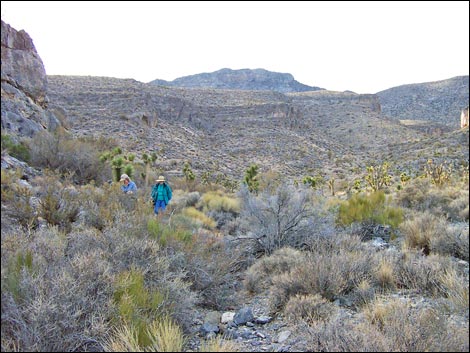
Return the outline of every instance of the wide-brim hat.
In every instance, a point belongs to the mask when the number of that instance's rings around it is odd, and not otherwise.
[[[159,181],[165,182],[165,177],[163,176],[159,176],[158,179],[156,179],[157,182],[161,182]]]
[[[120,180],[121,181],[123,181],[127,179],[130,179],[128,175],[126,174],[122,174]]]

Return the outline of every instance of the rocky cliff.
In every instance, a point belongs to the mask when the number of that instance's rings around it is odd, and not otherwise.
[[[18,31],[1,20],[1,127],[16,135],[25,136],[32,136],[35,132],[47,129],[54,130],[61,124],[53,112],[47,109],[48,103],[47,94],[47,77],[43,63],[37,52],[29,35],[24,30]]]
[[[404,85],[388,89],[377,93],[380,99],[382,110],[384,114],[393,118],[401,120],[420,120],[443,124],[458,130],[460,126],[460,119],[461,111],[469,105],[469,76],[459,76],[452,78],[440,81],[412,84]]]
[[[151,84],[167,86],[193,88],[191,87],[206,88],[228,89],[245,90],[265,90],[285,93],[290,92],[299,92],[320,90],[323,88],[309,86],[296,81],[292,75],[288,73],[281,73],[273,72],[262,69],[257,69],[253,70],[249,69],[233,70],[226,68],[210,73],[204,73],[178,78],[172,81],[156,80],[150,82]]]

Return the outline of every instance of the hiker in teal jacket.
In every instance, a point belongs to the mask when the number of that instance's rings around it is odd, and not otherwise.
[[[157,182],[152,188],[151,196],[153,201],[155,214],[158,215],[158,211],[161,207],[163,213],[172,197],[172,192],[171,188],[165,181],[164,176],[160,176],[156,181]]]

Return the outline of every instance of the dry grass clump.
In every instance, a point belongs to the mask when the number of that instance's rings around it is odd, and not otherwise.
[[[307,322],[322,321],[327,321],[334,315],[337,308],[334,304],[323,298],[317,294],[313,295],[309,294],[310,295],[297,295],[290,298],[285,307],[284,312],[288,318],[295,321],[302,320]]]
[[[410,249],[416,249],[421,251],[425,254],[435,253],[453,256],[468,260],[468,227],[463,227],[458,224],[449,225],[444,218],[436,216],[428,212],[425,212],[417,215],[412,219],[408,220],[402,224],[400,229],[405,239],[405,246]]]
[[[441,284],[441,290],[443,294],[448,300],[452,311],[458,313],[469,313],[469,291],[468,282],[466,283],[463,277],[454,269],[450,269],[444,272],[439,275],[439,280]]]
[[[417,249],[423,251],[424,254],[430,254],[431,250],[431,241],[439,236],[446,231],[446,225],[444,220],[439,218],[428,212],[418,215],[413,219],[405,221],[401,226],[400,229],[405,238],[405,246],[410,249]]]
[[[185,343],[185,339],[182,331],[169,317],[165,317],[153,321],[145,327],[145,333],[148,338],[148,344],[143,345],[139,340],[139,331],[135,326],[125,324],[114,328],[112,332],[106,340],[104,347],[106,351],[113,352],[138,352],[142,351],[153,352],[182,352]]]
[[[326,351],[347,352],[370,351],[405,352],[414,351],[418,352],[431,351],[450,351],[463,352],[468,351],[469,344],[468,337],[468,326],[457,328],[448,324],[445,319],[445,315],[430,308],[426,308],[419,310],[414,309],[408,302],[397,299],[387,299],[383,298],[370,304],[364,308],[363,315],[353,320],[337,316],[328,321],[316,322],[307,327],[308,344],[307,351]]]
[[[461,351],[463,347],[468,346],[468,338],[465,338],[458,334],[454,337],[451,337],[451,329],[448,327],[443,314],[431,308],[423,308],[419,310],[414,309],[408,302],[397,299],[384,300],[377,300],[364,310],[365,316],[371,325],[379,330],[385,337],[391,351],[438,351],[452,347],[457,351]]]
[[[194,237],[192,242],[186,245],[185,250],[172,258],[171,267],[177,269],[184,269],[186,272],[185,280],[191,283],[191,289],[198,293],[199,305],[216,310],[225,310],[231,306],[238,305],[236,296],[234,294],[237,290],[235,286],[237,282],[235,278],[237,272],[243,270],[248,266],[247,262],[249,261],[238,247],[226,243],[223,238],[209,233],[201,233]]]
[[[247,290],[254,293],[258,293],[267,288],[272,284],[272,280],[274,276],[289,272],[292,269],[297,266],[302,264],[305,260],[305,254],[301,251],[286,247],[276,250],[272,255],[263,257],[253,264],[246,272],[246,276],[244,281],[244,285]]]
[[[442,296],[442,284],[440,280],[442,275],[455,267],[448,257],[444,257],[440,255],[423,256],[420,252],[405,251],[405,252],[401,258],[395,263],[395,271],[397,283],[397,287],[415,290],[423,295],[438,296]]]
[[[346,252],[340,251],[336,254],[309,254],[304,262],[293,269],[289,272],[276,276],[272,279],[273,285],[271,289],[270,302],[272,309],[278,309],[283,308],[289,299],[289,298],[298,294],[318,294],[327,299],[332,301],[339,297],[352,292],[358,283],[365,279],[369,279],[372,275],[372,270],[374,262],[374,258],[365,252]]]
[[[454,221],[468,221],[469,213],[469,196],[468,183],[449,184],[442,187],[437,187],[430,184],[428,180],[419,178],[413,180],[408,184],[398,193],[397,202],[404,207],[417,211],[428,212],[437,216],[445,216],[447,220]]]
[[[211,218],[207,216],[202,212],[198,210],[194,207],[189,207],[182,210],[182,214],[194,220],[200,224],[202,226],[207,229],[214,229],[216,225],[216,222]]]
[[[218,191],[212,191],[204,193],[200,201],[200,207],[202,207],[205,212],[212,211],[223,212],[227,212],[237,215],[240,211],[240,203],[239,199],[228,196],[220,190]]]
[[[395,277],[393,263],[391,263],[384,258],[380,262],[379,266],[375,274],[375,278],[380,288],[384,290],[391,290],[395,289],[396,283],[396,279]]]

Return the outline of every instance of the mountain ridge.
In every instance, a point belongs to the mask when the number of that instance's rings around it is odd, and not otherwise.
[[[202,73],[180,77],[172,81],[167,81],[158,79],[148,82],[150,84],[177,87],[194,88],[215,88],[230,89],[253,90],[271,90],[283,93],[323,90],[323,88],[305,85],[295,80],[292,74],[275,72],[260,68],[256,69],[244,69],[234,70],[227,68],[208,73]]]
[[[380,100],[383,113],[395,119],[402,120],[420,120],[443,124],[457,129],[460,122],[455,119],[456,116],[460,116],[461,111],[469,105],[469,75],[462,75],[443,80],[402,85],[390,88],[376,93]]]

